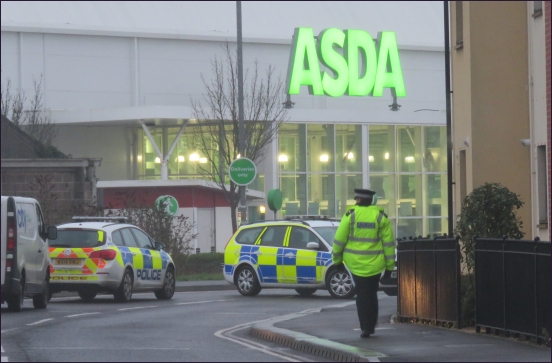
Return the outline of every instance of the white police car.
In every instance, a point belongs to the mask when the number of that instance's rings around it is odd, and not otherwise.
[[[175,289],[175,265],[170,255],[163,250],[164,244],[153,241],[146,233],[136,226],[126,223],[126,218],[114,217],[73,217],[74,222],[57,226],[57,239],[49,241],[50,271],[50,293],[65,291],[76,291],[83,300],[92,300],[100,292],[112,293],[117,301],[126,302],[131,300],[133,292],[142,291],[153,291],[158,299],[171,299]]]

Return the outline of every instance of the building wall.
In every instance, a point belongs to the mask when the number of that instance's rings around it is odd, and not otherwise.
[[[525,2],[464,2],[463,18],[464,40],[463,47],[452,51],[454,107],[453,111],[454,137],[454,153],[458,157],[462,148],[471,150],[467,154],[467,193],[486,182],[498,182],[520,196],[525,205],[517,213],[523,223],[523,231],[529,238],[531,234],[531,167],[530,148],[521,146],[520,139],[530,139],[528,83],[527,22]],[[454,171],[456,186],[455,197],[459,197],[458,188],[461,188],[459,165],[455,162],[456,167]],[[453,45],[456,38],[455,23],[455,1],[451,7]],[[461,201],[457,200],[454,213],[459,215],[461,208]],[[471,99],[471,103],[464,103],[467,96]],[[464,141],[468,138],[468,147]],[[459,83],[459,78],[466,78]]]
[[[548,208],[549,206],[548,220],[549,240],[552,241],[552,131],[551,114],[552,110],[551,103],[551,74],[552,70],[551,53],[552,42],[551,33],[551,19],[552,15],[551,2],[546,0],[544,3],[545,29],[545,35],[546,39],[545,43],[546,53],[546,90],[547,124],[547,162],[548,176],[547,180],[548,184],[547,188],[548,194]]]

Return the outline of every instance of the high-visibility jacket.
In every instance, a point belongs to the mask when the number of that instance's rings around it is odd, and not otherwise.
[[[380,274],[385,269],[390,271],[394,269],[395,265],[395,244],[393,234],[389,220],[381,208],[374,206],[360,206],[356,205],[344,215],[336,232],[332,249],[332,257],[334,265],[344,262],[352,273],[356,275],[366,277]]]

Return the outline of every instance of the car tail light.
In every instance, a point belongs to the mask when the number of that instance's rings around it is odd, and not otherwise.
[[[13,217],[9,217],[7,223],[7,247],[6,247],[8,251],[12,251],[16,249],[16,233],[15,218]]]
[[[102,250],[94,251],[89,254],[89,258],[99,258],[105,260],[112,260],[116,258],[116,251],[112,249],[108,249],[106,250]]]

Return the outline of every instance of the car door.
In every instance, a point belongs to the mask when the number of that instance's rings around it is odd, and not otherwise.
[[[267,284],[283,282],[283,276],[282,267],[278,262],[278,258],[281,254],[285,237],[287,226],[268,226],[257,241],[259,248],[257,251],[251,252],[257,254],[257,271],[262,284]]]
[[[301,284],[314,284],[320,282],[321,278],[321,269],[318,265],[318,250],[307,249],[307,242],[320,242],[314,234],[306,228],[298,226],[291,226],[285,244],[282,261],[284,266],[283,270],[286,283]]]
[[[36,285],[39,279],[39,275],[37,270],[38,254],[39,256],[38,250],[37,239],[39,239],[37,227],[36,210],[33,202],[21,201],[16,201],[17,242],[18,258],[20,262],[20,266],[24,266],[27,286],[27,291],[36,289]]]
[[[133,284],[135,288],[139,289],[144,287],[145,283],[141,279],[141,271],[142,273],[144,263],[140,248],[139,249],[138,244],[133,234],[129,228],[123,228],[119,230],[124,241],[125,246],[127,247],[131,257],[134,275],[133,280]]]
[[[163,282],[162,275],[164,276],[164,272],[162,266],[162,259],[159,251],[154,249],[154,244],[150,237],[144,232],[136,228],[130,228],[138,244],[143,260],[143,269],[137,273],[144,286],[152,288],[160,288]]]
[[[46,239],[47,233],[42,214],[39,206],[35,203],[35,209],[37,221],[37,233],[36,242],[37,252],[36,259],[37,257],[36,264],[37,272],[39,280],[44,280],[46,276],[47,269],[49,268],[49,255],[48,244]]]

